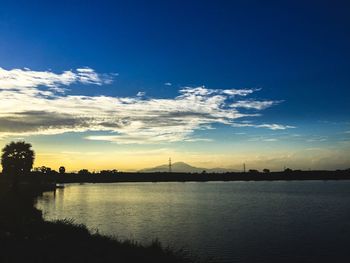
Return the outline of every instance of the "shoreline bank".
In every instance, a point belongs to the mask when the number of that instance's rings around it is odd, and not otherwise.
[[[150,244],[145,246],[131,240],[120,241],[114,238],[90,232],[85,225],[76,225],[71,221],[65,220],[50,222],[44,220],[40,211],[34,207],[35,198],[50,188],[43,185],[31,188],[26,185],[22,185],[16,192],[11,189],[10,184],[1,178],[0,183],[0,246],[3,250],[0,254],[0,262],[82,262],[171,262],[175,263],[179,262],[196,262],[181,251],[175,251],[169,248],[164,248],[159,241],[155,240]]]

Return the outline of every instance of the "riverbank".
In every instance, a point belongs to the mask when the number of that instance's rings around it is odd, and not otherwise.
[[[0,258],[0,262],[102,262],[193,262],[193,260],[185,255],[180,251],[174,251],[168,248],[163,248],[159,242],[155,241],[147,246],[141,245],[133,241],[122,241],[109,237],[103,236],[97,233],[90,233],[84,225],[76,225],[71,222],[66,220],[53,222],[48,222],[44,221],[40,211],[33,207],[35,198],[48,188],[43,185],[41,187],[29,185],[21,186],[16,191],[12,190],[6,178],[0,178],[0,245],[1,249]]]

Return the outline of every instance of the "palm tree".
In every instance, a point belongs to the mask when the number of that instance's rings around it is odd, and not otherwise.
[[[32,145],[23,141],[17,142],[12,142],[6,145],[2,150],[1,162],[3,169],[3,173],[7,175],[15,176],[16,177],[22,175],[28,174],[32,168],[35,156],[35,152],[31,149]]]

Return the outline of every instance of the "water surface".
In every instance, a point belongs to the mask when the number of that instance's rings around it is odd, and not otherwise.
[[[348,247],[350,243],[350,181],[275,181],[273,182],[229,182],[185,183],[132,183],[68,185],[63,189],[57,189],[55,195],[48,193],[38,199],[37,205],[43,212],[45,219],[49,220],[71,218],[77,223],[83,223],[93,230],[98,229],[100,233],[136,240],[145,243],[157,238],[164,244],[177,248],[182,247],[211,262],[350,262],[350,255]]]

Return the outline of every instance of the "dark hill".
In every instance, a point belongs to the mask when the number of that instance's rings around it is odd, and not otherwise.
[[[200,173],[203,171],[205,171],[209,173],[221,173],[232,172],[236,172],[238,171],[233,169],[217,168],[209,168],[211,169],[205,168],[192,166],[184,162],[176,162],[172,164],[172,172],[185,173]],[[157,166],[152,168],[148,168],[140,170],[139,172],[145,173],[162,172],[167,172],[169,171],[169,167],[168,163],[163,165]]]

